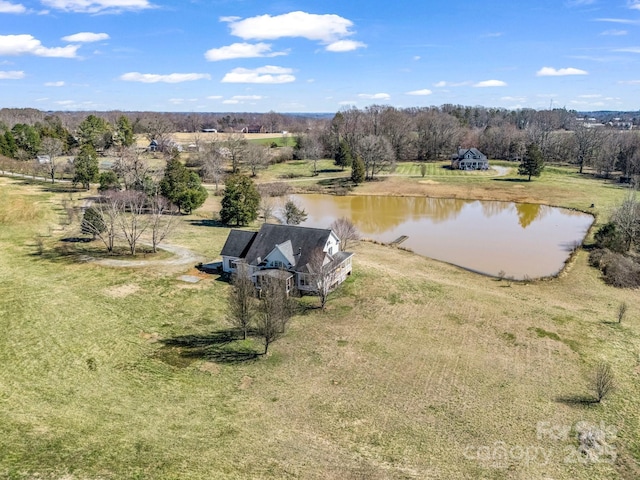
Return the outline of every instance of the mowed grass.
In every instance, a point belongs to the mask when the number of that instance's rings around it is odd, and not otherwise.
[[[243,361],[243,353],[261,347],[255,342],[230,341],[224,312],[228,285],[211,275],[192,285],[178,280],[180,274],[198,274],[193,268],[117,269],[38,254],[34,239],[60,221],[63,195],[0,178],[0,364],[0,478],[126,478],[166,479],[253,478],[379,479],[434,478],[638,478],[640,411],[636,403],[640,393],[640,292],[606,287],[581,251],[560,279],[525,284],[501,282],[392,248],[366,243],[355,247],[354,275],[330,299],[325,313],[312,309],[294,318],[285,337],[272,345],[269,357]],[[193,216],[186,217],[171,241],[213,259],[220,252],[228,231],[209,219],[219,200],[215,197]],[[618,429],[609,439],[617,460],[605,455],[597,462],[586,461],[578,452],[574,428],[566,437],[549,435],[549,428],[571,428],[582,421]],[[612,363],[619,388],[601,406],[585,403],[588,375],[601,359]],[[50,252],[73,227],[41,237]],[[617,307],[623,300],[631,307],[623,325],[615,324]],[[590,183],[593,196],[607,198],[604,184]],[[21,211],[38,212],[22,217]]]

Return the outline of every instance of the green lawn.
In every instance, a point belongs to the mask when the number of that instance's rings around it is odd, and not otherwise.
[[[312,308],[292,320],[286,336],[271,346],[268,358],[251,356],[261,345],[232,339],[225,318],[226,283],[211,275],[192,285],[178,279],[182,274],[198,274],[192,267],[112,268],[75,261],[73,256],[56,254],[61,239],[77,235],[77,227],[65,226],[64,200],[80,202],[85,193],[52,192],[42,187],[0,177],[0,453],[0,477],[12,479],[199,479],[290,478],[335,479],[479,478],[630,479],[640,476],[640,409],[636,408],[640,392],[640,291],[617,290],[604,285],[581,251],[560,279],[524,284],[501,282],[395,249],[365,242],[355,248],[354,274],[330,299],[325,314]],[[209,220],[218,199],[210,199],[203,209],[182,219],[181,229],[169,240],[213,260],[218,255],[229,231]],[[575,428],[582,421],[618,429],[609,439],[617,458],[613,465],[605,455],[596,462],[586,462],[577,452]],[[612,186],[563,171],[549,171],[534,186],[586,193],[598,204],[613,201]],[[600,359],[612,363],[619,389],[600,406],[580,402],[588,394],[587,377]],[[618,305],[625,300],[631,308],[623,325],[613,324]],[[549,428],[571,429],[567,437],[549,435]],[[420,180],[401,177],[383,182],[403,181],[407,189]],[[38,255],[37,239],[43,242],[44,255]],[[312,307],[316,299],[308,297],[303,302]],[[473,179],[488,186],[497,181]]]

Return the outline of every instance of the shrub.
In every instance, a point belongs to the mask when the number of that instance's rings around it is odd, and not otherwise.
[[[603,274],[604,279],[607,284],[620,288],[635,288],[640,286],[640,264],[632,258],[617,253],[609,252],[600,259],[599,266]]]

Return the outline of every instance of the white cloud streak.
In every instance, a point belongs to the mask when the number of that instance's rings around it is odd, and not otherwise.
[[[485,81],[478,82],[473,85],[473,86],[479,88],[498,87],[502,87],[507,86],[507,83],[503,81],[497,80],[487,80]]]
[[[362,42],[351,40],[340,40],[327,45],[326,50],[332,52],[346,52],[353,51],[359,48],[365,48],[367,45]]]
[[[236,68],[226,74],[221,81],[223,83],[243,83],[266,84],[278,84],[295,82],[296,78],[293,74],[293,69],[275,66],[265,66],[254,69]]]
[[[165,75],[155,74],[144,74],[137,72],[129,72],[120,76],[120,80],[127,81],[145,83],[180,83],[190,81],[195,81],[205,79],[210,80],[210,74],[188,73],[184,74],[178,73],[174,73]]]
[[[385,93],[368,94],[362,93],[363,94],[358,94],[358,97],[366,99],[375,100],[388,100],[392,97],[389,94]]]
[[[35,38],[32,35],[24,34],[18,35],[0,35],[0,55],[16,56],[23,55],[32,55],[44,57],[75,58],[79,45],[70,45],[63,47],[58,47],[48,48],[43,46],[40,41]]]
[[[583,75],[588,75],[587,71],[571,67],[565,68],[556,69],[552,67],[543,67],[538,71],[536,72],[536,76],[542,77],[545,76],[560,76]]]
[[[408,95],[417,96],[424,96],[431,95],[433,92],[431,90],[427,89],[419,89],[421,90],[416,90],[405,93]]]
[[[244,19],[224,18],[220,20],[229,22],[231,33],[235,36],[245,39],[254,39],[261,40],[288,37],[299,37],[330,44],[354,33],[350,30],[354,23],[347,19],[334,14],[317,15],[301,11],[296,11],[280,15],[272,16],[267,14]]]
[[[25,77],[25,73],[22,71],[0,71],[0,80],[17,80],[21,79]]]
[[[27,11],[26,7],[21,4],[14,4],[10,2],[4,0],[0,0],[0,13],[19,14],[26,13]]]
[[[45,86],[50,87],[61,87],[65,85],[65,82],[63,81],[56,81],[54,82],[47,82],[43,85]]]
[[[153,8],[153,5],[146,0],[42,0],[43,5],[58,10],[80,13],[89,13],[93,14],[102,13],[119,13],[125,11],[136,11]]]
[[[242,42],[244,43],[235,43],[231,45],[211,49],[204,53],[207,61],[217,61],[240,58],[276,57],[277,56],[287,55],[287,52],[271,52],[271,44],[263,43],[252,44]]]
[[[110,38],[109,34],[103,33],[82,32],[62,37],[62,40],[68,42],[84,43],[88,43],[106,40]]]

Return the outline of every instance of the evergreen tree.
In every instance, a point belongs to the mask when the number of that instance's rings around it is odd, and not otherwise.
[[[222,222],[226,224],[245,225],[257,219],[260,200],[260,195],[254,183],[249,177],[242,175],[233,175],[228,177],[225,183],[225,189],[223,198],[221,202],[220,218]]]
[[[78,137],[81,145],[88,144],[92,146],[94,150],[108,149],[113,144],[113,136],[111,126],[103,119],[94,115],[90,115],[78,126]]]
[[[180,162],[178,152],[167,161],[164,177],[160,183],[160,193],[178,207],[179,211],[189,214],[195,209],[201,206],[208,196],[206,189],[201,184],[200,178],[196,173],[189,170]]]
[[[351,175],[351,180],[357,185],[363,182],[365,178],[365,167],[364,163],[362,159],[359,155],[355,155],[357,156],[353,159]]]
[[[339,144],[336,153],[334,157],[334,162],[336,166],[340,166],[342,170],[348,167],[352,167],[353,159],[349,146],[346,141],[342,140]]]
[[[284,223],[288,225],[298,225],[303,222],[307,219],[307,214],[305,210],[297,205],[293,200],[290,199],[286,201],[283,210],[283,215]]]
[[[84,212],[83,218],[81,224],[81,232],[86,235],[92,235],[95,241],[96,236],[102,233],[107,229],[106,224],[104,219],[101,213],[94,207],[88,207]]]
[[[135,139],[133,127],[129,120],[126,116],[122,115],[117,119],[116,126],[115,143],[122,146],[127,147],[133,145]]]
[[[524,157],[519,166],[518,171],[519,175],[528,175],[528,181],[530,181],[532,176],[539,177],[544,169],[544,160],[541,152],[536,144],[532,143],[527,146],[527,148]]]
[[[97,181],[99,173],[99,163],[96,152],[90,144],[86,144],[81,147],[79,152],[74,161],[74,172],[73,183],[75,184],[80,183],[87,191],[90,187],[90,183]]]

